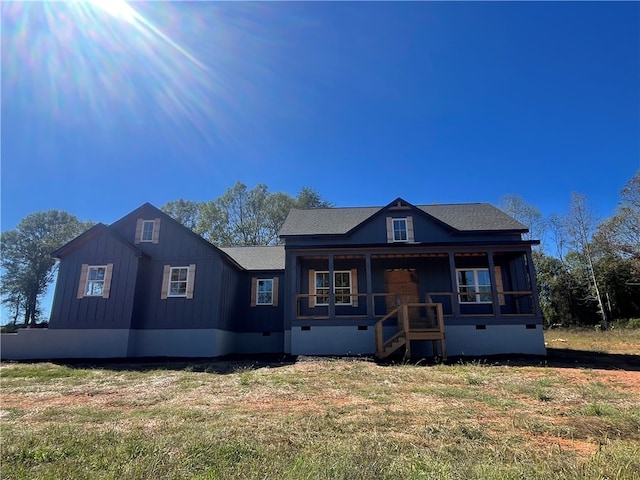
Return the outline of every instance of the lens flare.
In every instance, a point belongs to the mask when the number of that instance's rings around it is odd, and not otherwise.
[[[2,21],[2,85],[3,107],[18,109],[59,128],[92,127],[96,132],[110,137],[123,128],[131,130],[161,130],[178,144],[192,141],[195,136],[208,144],[224,141],[233,141],[234,133],[250,114],[246,108],[257,104],[251,97],[270,75],[269,54],[261,51],[265,45],[272,46],[272,42],[259,37],[255,12],[263,13],[262,7],[225,6],[208,2],[182,3],[165,2],[131,3],[121,0],[92,0],[60,2],[2,2],[0,6]]]

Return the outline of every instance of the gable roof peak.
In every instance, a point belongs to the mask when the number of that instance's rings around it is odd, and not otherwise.
[[[428,216],[445,227],[458,232],[507,232],[522,233],[528,231],[527,227],[489,203],[478,202],[474,203],[459,203],[420,205],[414,205],[399,197],[384,207],[350,207],[319,209],[299,210],[292,209],[287,218],[280,232],[280,236],[300,236],[345,235],[376,215],[381,215],[385,210],[390,212],[397,211],[415,211]]]
[[[113,229],[111,227],[99,222],[58,249],[51,253],[51,258],[60,259],[75,249],[89,241],[96,236],[102,234],[111,236],[131,250],[137,257],[147,256],[142,250],[124,238]]]
[[[383,208],[384,209],[400,209],[404,210],[413,208],[417,208],[414,205],[400,197],[397,197],[397,198]]]

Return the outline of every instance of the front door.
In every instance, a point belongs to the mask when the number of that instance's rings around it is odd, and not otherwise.
[[[416,269],[390,269],[385,271],[385,275],[386,291],[390,294],[387,298],[387,313],[394,309],[399,305],[405,303],[419,303],[418,275]]]

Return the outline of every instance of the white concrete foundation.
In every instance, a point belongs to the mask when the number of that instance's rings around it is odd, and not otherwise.
[[[449,326],[445,327],[447,354],[451,356],[479,356],[505,354],[517,354],[546,355],[542,325],[536,325],[534,329],[527,329],[525,325],[493,325],[487,324],[485,329],[478,329],[474,326]]]
[[[375,330],[372,326],[360,331],[357,326],[312,326],[307,329],[297,326],[289,331],[267,335],[260,333],[238,333],[215,329],[137,330],[118,329],[22,329],[17,333],[0,335],[0,358],[7,360],[82,358],[169,357],[215,357],[229,354],[290,353],[294,355],[371,355],[375,353]],[[546,355],[542,325],[527,329],[525,325],[493,325],[487,324],[484,329],[478,329],[474,326],[447,326],[445,331],[448,356],[481,356],[503,354],[519,354]],[[431,355],[431,342],[412,342],[413,355]]]
[[[18,333],[4,334],[0,335],[0,358],[7,360],[53,359],[66,358],[118,358],[127,356],[129,337],[129,329],[102,329],[98,330],[86,329],[47,329],[35,328],[33,329],[20,329]]]
[[[358,326],[313,326],[308,330],[302,330],[302,327],[297,326],[291,328],[291,354],[296,355],[371,355],[375,353],[375,329],[371,326],[366,330],[358,330]]]
[[[235,339],[233,332],[216,329],[173,329],[171,330],[131,330],[128,356],[133,357],[214,357],[234,353]]]

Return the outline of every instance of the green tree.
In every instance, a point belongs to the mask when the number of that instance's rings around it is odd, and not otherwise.
[[[600,256],[596,259],[596,271],[606,291],[604,301],[613,318],[621,319],[640,316],[640,191],[640,169],[627,183],[621,191],[619,205],[614,215],[600,224],[594,237],[594,244]]]
[[[567,323],[567,319],[571,319],[571,310],[570,297],[563,293],[567,291],[568,277],[567,272],[560,260],[552,256],[544,254],[541,250],[533,251],[533,258],[536,274],[540,305],[545,322],[547,326]]]
[[[640,317],[640,302],[639,287],[636,283],[635,265],[631,259],[605,252],[606,253],[595,260],[595,269],[597,273],[599,283],[603,286],[604,296],[603,300],[612,319],[620,319]]]
[[[595,267],[596,253],[592,240],[597,226],[597,221],[591,210],[590,205],[586,196],[573,192],[569,209],[569,213],[566,217],[566,230],[570,246],[577,256],[580,265],[584,270],[587,282],[590,286],[590,294],[595,302],[603,325],[606,328],[608,324],[607,312],[603,300],[604,293],[602,290]]]
[[[258,184],[252,190],[240,181],[226,190],[222,196],[207,202],[195,202],[180,200],[169,202],[163,206],[162,210],[215,245],[222,246],[271,245],[279,243],[278,234],[291,208],[318,208],[331,207],[330,203],[326,201],[314,190],[308,187],[302,188],[297,197],[281,192],[270,193],[266,184]]]
[[[303,187],[298,194],[294,201],[294,207],[300,209],[330,208],[333,206],[329,201],[323,200],[319,193],[313,189],[309,187]]]
[[[39,301],[54,277],[56,264],[51,253],[90,227],[92,223],[79,221],[76,217],[66,212],[55,210],[31,214],[22,219],[16,228],[2,233],[0,239],[2,243],[2,302],[9,307],[15,321],[21,311],[24,315],[24,322],[28,325],[34,325],[40,317],[40,308]]]
[[[198,230],[201,228],[201,203],[182,199],[168,202],[160,209],[179,222],[183,225],[197,233],[203,233]]]
[[[640,279],[640,169],[620,192],[620,203],[615,215],[601,224],[596,235],[597,239],[606,251],[611,254],[631,260],[635,276]]]
[[[541,240],[541,243],[544,239],[546,227],[546,223],[539,209],[526,203],[524,199],[518,195],[510,194],[502,197],[500,203],[500,208],[514,218],[525,225],[529,228],[529,232],[522,237],[525,239]]]

